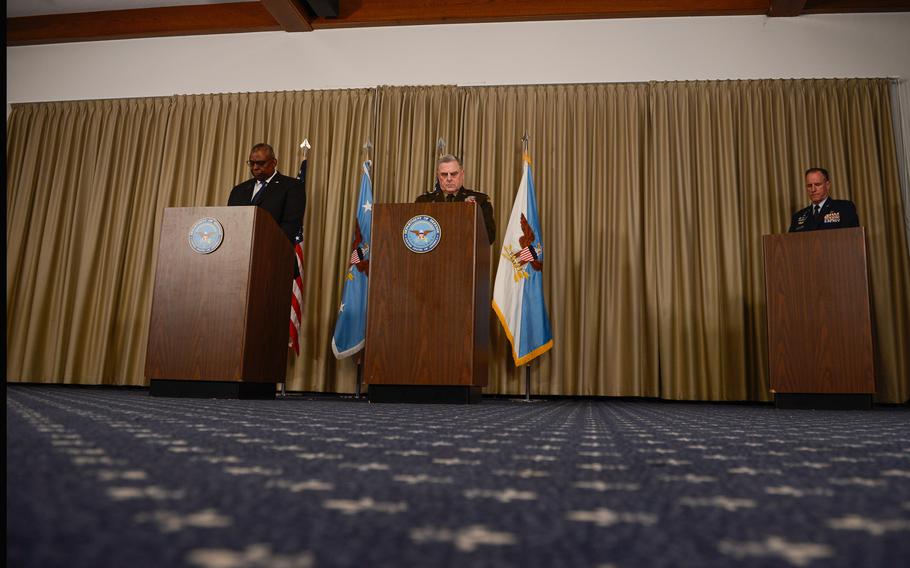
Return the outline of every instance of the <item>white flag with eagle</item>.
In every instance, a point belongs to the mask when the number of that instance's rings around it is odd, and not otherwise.
[[[524,154],[522,176],[503,241],[494,287],[492,306],[502,325],[512,347],[512,353],[516,366],[524,365],[553,347],[552,333],[544,299],[542,275],[544,252],[529,154]]]

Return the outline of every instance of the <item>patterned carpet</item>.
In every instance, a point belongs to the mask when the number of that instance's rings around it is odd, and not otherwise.
[[[358,566],[542,566],[628,567],[651,566],[907,566],[910,555],[910,408],[881,406],[871,411],[781,411],[770,406],[568,399],[531,404],[488,398],[474,406],[373,404],[344,398],[290,396],[273,402],[152,398],[142,389],[7,385],[7,563],[15,567],[107,567],[184,566],[210,568]]]

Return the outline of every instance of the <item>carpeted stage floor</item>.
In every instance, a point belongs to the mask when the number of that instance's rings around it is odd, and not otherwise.
[[[631,567],[648,566],[909,566],[910,560],[910,408],[881,406],[871,411],[781,411],[770,406],[571,399],[528,404],[489,398],[474,406],[372,404],[344,398],[290,396],[273,402],[152,398],[142,389],[7,385],[7,565],[14,567],[249,567],[414,566]]]

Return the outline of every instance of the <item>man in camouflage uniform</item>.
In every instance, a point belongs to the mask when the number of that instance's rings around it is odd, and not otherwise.
[[[464,170],[461,161],[453,155],[444,155],[438,159],[436,168],[437,182],[433,191],[417,197],[416,202],[474,202],[480,205],[489,241],[492,246],[496,236],[496,230],[492,204],[488,196],[483,193],[463,188],[464,176]]]

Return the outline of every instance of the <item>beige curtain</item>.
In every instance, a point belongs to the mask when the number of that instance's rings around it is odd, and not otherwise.
[[[297,176],[302,155],[299,146],[306,137],[311,143],[307,181],[307,208],[304,226],[304,296],[299,358],[289,354],[286,382],[289,390],[344,392],[353,390],[356,376],[353,367],[337,366],[330,344],[341,288],[340,274],[345,261],[352,219],[349,213],[357,202],[362,144],[369,134],[374,96],[372,89],[230,94],[176,97],[166,150],[167,172],[163,177],[163,194],[172,196],[168,202],[159,204],[159,211],[168,206],[224,205],[233,186],[251,177],[245,162],[254,143],[265,142],[273,145],[279,162],[278,169],[286,175]]]
[[[497,216],[497,242],[493,249],[493,271],[498,264],[499,249],[521,176],[522,134],[527,133],[542,226],[545,255],[544,288],[555,341],[554,348],[532,364],[532,393],[552,394],[658,396],[656,337],[649,322],[650,292],[643,277],[645,256],[641,210],[642,195],[646,186],[648,154],[648,84],[601,84],[478,88],[466,89],[465,145],[466,181],[474,177],[476,188],[491,194]],[[523,392],[525,369],[514,369],[507,340],[497,320],[491,333],[494,349],[490,376],[492,392]]]
[[[656,285],[655,309],[661,371],[660,396],[673,399],[739,400],[748,397],[766,397],[767,386],[752,383],[754,367],[746,364],[750,349],[761,347],[760,333],[751,345],[744,337],[749,303],[746,293],[744,271],[751,250],[759,260],[761,227],[745,230],[740,212],[749,217],[754,204],[745,201],[738,172],[735,92],[726,83],[652,84],[653,158],[650,164],[653,180],[646,191],[643,210],[648,244],[648,280]],[[787,217],[789,206],[776,212],[781,221]],[[761,368],[760,356],[752,363]],[[760,265],[754,277],[760,279]]]
[[[462,140],[463,91],[451,86],[431,86],[427,87],[380,87],[377,91],[377,115],[375,120],[374,137],[375,155],[374,198],[379,203],[412,202],[417,196],[430,190],[434,183],[437,142],[440,137],[446,143],[445,152],[461,156],[463,151]]]
[[[889,402],[907,401],[910,370],[910,273],[901,222],[902,215],[887,80],[771,80],[765,81],[656,83],[651,85],[654,153],[651,163],[655,182],[648,187],[644,210],[650,243],[649,279],[657,284],[657,325],[663,399],[760,400],[768,399],[767,336],[760,235],[787,231],[790,213],[806,205],[803,171],[817,165],[831,171],[833,197],[855,200],[866,230],[876,342],[877,399]]]
[[[330,348],[341,297],[344,270],[347,266],[364,157],[363,144],[371,136],[375,105],[375,91],[366,89],[355,90],[289,93],[299,117],[299,129],[282,136],[272,136],[282,147],[297,148],[305,134],[313,145],[307,183],[308,204],[304,225],[304,279],[305,293],[300,357],[290,356],[287,387],[291,390],[330,392],[353,392],[356,384],[356,367],[348,360],[337,361]]]
[[[153,237],[157,211],[157,192],[171,101],[165,98],[14,105],[7,130],[7,376],[10,381],[53,382],[84,384],[141,384],[148,319],[149,290],[147,284],[152,279]]]
[[[900,402],[910,397],[910,262],[901,227],[902,212],[886,81],[875,80],[766,81],[477,87],[382,87],[377,89],[191,96],[140,100],[14,105],[8,125],[7,374],[10,381],[141,385],[158,227],[165,206],[224,205],[231,187],[250,176],[244,164],[251,144],[264,140],[276,147],[281,172],[296,176],[302,137],[312,141],[305,226],[304,325],[300,358],[289,357],[288,389],[352,393],[356,378],[354,358],[336,362],[330,350],[357,199],[364,141],[374,142],[374,197],[377,202],[408,202],[431,187],[438,137],[466,163],[466,186],[492,195],[499,237],[491,252],[494,267],[520,176],[522,134],[528,133],[546,254],[544,285],[556,346],[533,363],[533,392],[542,394],[636,396],[697,400],[767,400],[769,396],[760,235],[786,231],[790,213],[805,204],[802,171],[817,164],[831,170],[834,196],[854,199],[866,227],[875,324],[879,401]],[[525,369],[514,369],[499,323],[490,318],[494,353],[488,393],[522,392]]]
[[[340,274],[346,255],[359,176],[360,147],[370,131],[373,90],[187,96],[160,99],[14,105],[8,125],[7,159],[10,164],[8,183],[7,377],[11,381],[142,385],[160,216],[165,207],[224,205],[232,186],[250,177],[244,162],[253,143],[268,140],[277,150],[280,171],[296,176],[299,164],[298,145],[306,135],[314,142],[308,179],[308,205],[305,232],[305,314],[301,357],[289,359],[288,388],[336,391],[353,390],[354,370],[339,380],[329,345],[340,291]]]

